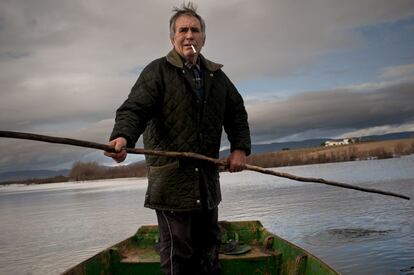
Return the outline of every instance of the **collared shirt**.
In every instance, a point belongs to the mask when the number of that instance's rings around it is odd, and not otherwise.
[[[204,96],[204,85],[203,80],[201,67],[200,62],[200,58],[198,58],[196,64],[192,64],[189,60],[185,61],[184,65],[188,68],[190,72],[192,72],[194,82],[196,91],[199,98],[203,98]]]

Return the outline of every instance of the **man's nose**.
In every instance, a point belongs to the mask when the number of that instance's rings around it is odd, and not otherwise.
[[[186,38],[192,38],[193,36],[193,32],[190,30],[188,30],[186,34]]]

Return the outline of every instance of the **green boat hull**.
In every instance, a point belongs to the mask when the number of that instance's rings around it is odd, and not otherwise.
[[[249,252],[238,255],[228,255],[220,254],[220,260],[223,270],[222,275],[248,275],[252,274],[281,275],[329,275],[340,274],[321,260],[303,249],[267,231],[259,221],[244,221],[240,222],[220,222],[223,232],[223,241],[235,240],[251,247]],[[152,225],[140,227],[135,235],[105,250],[64,272],[63,275],[119,275],[128,274],[163,275],[160,271],[159,256],[154,249],[159,240],[158,227]]]

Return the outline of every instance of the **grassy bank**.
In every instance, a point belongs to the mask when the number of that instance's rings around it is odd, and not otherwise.
[[[391,158],[397,156],[414,154],[414,138],[406,139],[386,141],[366,142],[358,144],[346,145],[327,147],[319,147],[302,149],[288,150],[250,155],[248,158],[248,163],[253,165],[260,166],[265,168],[323,163],[333,162],[354,161],[358,160]],[[130,165],[111,167],[102,166],[96,163],[86,163],[77,162],[73,166],[68,177],[60,176],[42,179],[30,179],[22,181],[17,181],[3,182],[0,184],[37,184],[57,182],[76,181],[133,177],[145,177],[147,173],[147,169],[145,163],[137,163]]]
[[[263,167],[275,167],[299,165],[322,163],[350,161],[372,159],[382,159],[405,155],[414,154],[414,138],[409,139],[394,140],[388,141],[366,142],[358,144],[324,147],[320,147],[292,150],[288,150],[266,153],[257,154],[253,155],[248,158],[248,163]]]

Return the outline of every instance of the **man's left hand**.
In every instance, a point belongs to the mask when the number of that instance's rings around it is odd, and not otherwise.
[[[227,159],[228,166],[228,170],[231,172],[237,172],[241,171],[245,169],[246,161],[246,154],[244,150],[234,150],[229,156]]]

